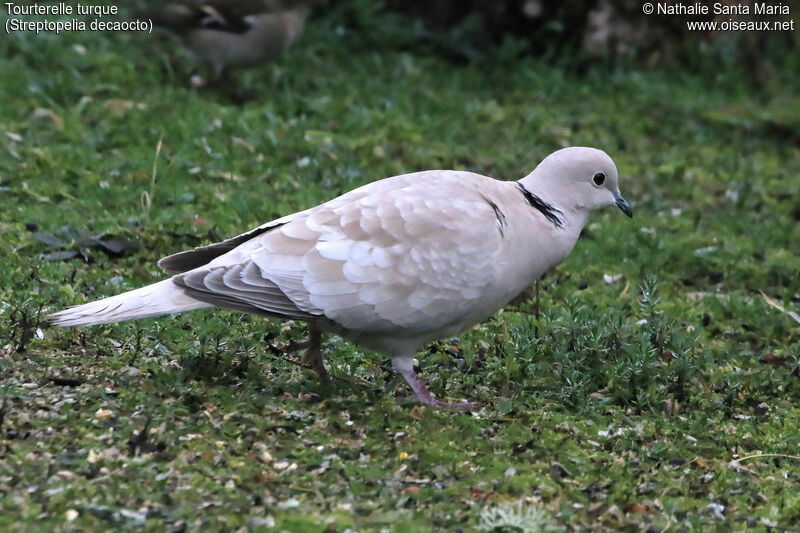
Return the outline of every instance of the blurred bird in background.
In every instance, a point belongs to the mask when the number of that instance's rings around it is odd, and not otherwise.
[[[166,4],[140,16],[152,19],[154,25],[179,36],[198,59],[212,68],[215,83],[228,85],[230,72],[235,69],[253,66],[279,57],[296,39],[302,31],[309,9],[308,0],[207,0],[184,3],[174,3]],[[196,85],[205,85],[201,81]]]

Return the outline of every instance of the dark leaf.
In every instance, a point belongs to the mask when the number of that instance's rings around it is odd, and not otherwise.
[[[137,250],[139,247],[138,243],[133,241],[122,239],[113,239],[105,240],[98,239],[94,240],[95,246],[101,247],[114,254],[121,254]]]
[[[652,514],[655,512],[650,506],[642,504],[633,504],[624,508],[623,512],[627,514],[633,513],[646,514]]]
[[[79,252],[74,250],[68,250],[64,251],[59,251],[47,253],[42,255],[42,258],[48,261],[55,261],[68,260],[74,258],[78,256]]]
[[[676,357],[676,353],[674,351],[667,349],[665,349],[660,353],[660,357],[664,362],[669,363]]]
[[[68,226],[62,226],[59,230],[59,234],[66,238],[70,240],[75,240],[81,237],[82,232]]]
[[[63,247],[68,244],[56,236],[46,232],[36,232],[31,236],[35,239],[51,247],[58,248]]]
[[[785,363],[784,359],[771,353],[766,353],[762,358],[762,362],[771,366],[776,367],[782,367]]]
[[[49,378],[52,383],[56,385],[61,386],[75,387],[80,385],[85,382],[85,380],[78,378],[51,377]]]
[[[569,471],[561,464],[557,462],[553,462],[550,467],[550,473],[552,477],[557,479],[570,477]]]

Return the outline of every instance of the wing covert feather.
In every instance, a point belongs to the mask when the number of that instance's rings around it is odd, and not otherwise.
[[[431,171],[391,178],[359,188],[319,206],[267,224],[248,234],[251,238],[205,266],[178,276],[178,283],[202,295],[204,300],[213,303],[216,294],[222,307],[250,307],[267,314],[310,320],[324,317],[357,332],[411,336],[456,322],[469,313],[495,279],[496,254],[504,237],[497,227],[496,211],[479,190],[481,176],[461,172]]]
[[[358,195],[348,201],[346,195],[312,210],[308,217],[298,217],[285,225],[257,237],[263,246],[252,257],[264,276],[274,282],[303,310],[318,312],[347,328],[375,332],[396,329],[409,334],[439,327],[470,311],[470,302],[477,302],[484,288],[494,281],[494,255],[501,242],[494,211],[477,190],[474,183],[464,182],[462,173],[439,173],[434,177],[416,176],[393,188],[380,183],[384,190]],[[282,254],[286,237],[303,235],[310,248],[302,257],[302,267],[292,272],[278,271],[274,265],[274,254]]]

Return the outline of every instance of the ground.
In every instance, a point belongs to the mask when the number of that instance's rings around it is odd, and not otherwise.
[[[6,531],[139,529],[149,530],[430,531],[543,529],[612,530],[792,528],[800,518],[800,331],[800,274],[800,106],[797,99],[798,68],[785,68],[761,84],[738,66],[700,57],[694,68],[639,69],[629,65],[571,65],[507,53],[476,64],[454,64],[433,54],[356,35],[325,19],[316,21],[283,59],[239,75],[250,100],[238,106],[212,90],[193,89],[187,78],[198,67],[159,37],[136,34],[67,33],[2,37],[0,60],[0,233],[0,528]],[[602,147],[617,161],[623,195],[635,206],[632,222],[612,207],[594,216],[569,259],[533,287],[482,325],[420,351],[421,372],[438,398],[477,400],[484,407],[470,412],[438,411],[416,405],[383,358],[331,336],[324,343],[334,383],[326,387],[285,348],[305,334],[303,325],[211,310],[117,325],[58,330],[44,324],[43,314],[163,279],[155,261],[165,255],[231,236],[279,216],[309,207],[374,179],[427,168],[467,169],[507,180],[522,177],[548,153],[568,144]]]

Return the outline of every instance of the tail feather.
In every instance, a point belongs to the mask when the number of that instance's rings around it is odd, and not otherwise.
[[[53,314],[48,315],[47,320],[54,325],[64,327],[114,323],[129,320],[147,318],[203,308],[212,306],[210,304],[197,300],[189,296],[170,279],[163,281],[111,297],[81,305],[75,306]]]

